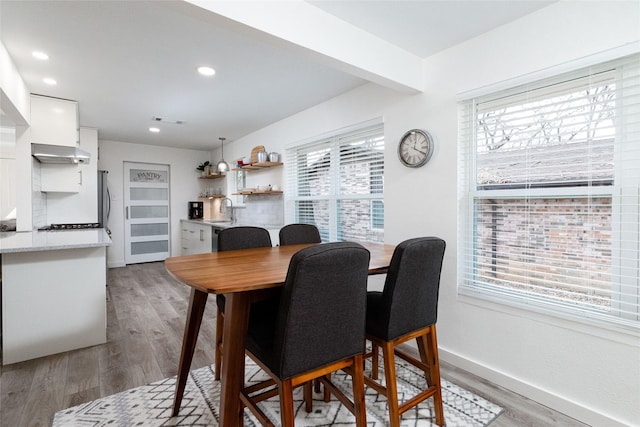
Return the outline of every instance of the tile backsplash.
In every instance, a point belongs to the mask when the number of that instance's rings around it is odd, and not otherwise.
[[[41,172],[40,163],[34,160],[33,159],[32,172],[32,227],[35,229],[45,226],[47,221],[46,208],[46,193],[41,192]]]
[[[258,226],[282,225],[284,222],[284,204],[282,195],[252,195],[246,197],[244,208],[233,209],[238,223],[247,224],[254,224]]]

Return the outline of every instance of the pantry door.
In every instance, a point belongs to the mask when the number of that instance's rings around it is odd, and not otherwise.
[[[164,260],[170,256],[169,179],[169,165],[125,162],[124,169],[125,245],[125,263],[129,264]]]

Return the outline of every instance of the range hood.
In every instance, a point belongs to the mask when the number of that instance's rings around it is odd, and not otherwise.
[[[76,147],[41,144],[31,144],[32,150],[32,156],[34,157],[42,163],[69,164],[89,164],[91,156],[89,152],[80,149]]]

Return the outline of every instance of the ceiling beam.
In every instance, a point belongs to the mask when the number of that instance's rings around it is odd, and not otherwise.
[[[358,77],[404,93],[415,94],[424,90],[423,60],[412,54],[301,0],[275,2],[253,1],[186,0],[184,1],[224,18],[237,25],[232,26],[237,30],[242,26],[269,40],[305,56],[312,60]]]

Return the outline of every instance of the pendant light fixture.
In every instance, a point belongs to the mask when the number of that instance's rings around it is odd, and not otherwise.
[[[219,173],[223,173],[229,171],[230,167],[228,163],[224,160],[224,154],[223,150],[224,144],[224,140],[226,140],[226,138],[222,137],[217,138],[221,141],[221,158],[217,164],[216,167],[216,172]]]

